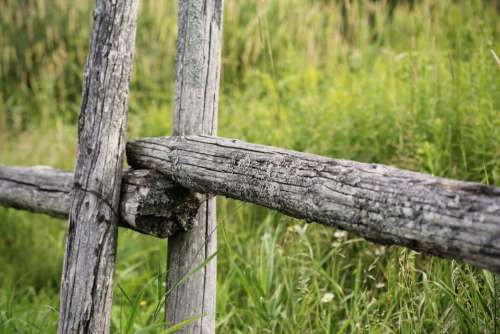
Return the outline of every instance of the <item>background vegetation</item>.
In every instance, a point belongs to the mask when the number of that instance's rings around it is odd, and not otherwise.
[[[500,54],[499,4],[495,1],[465,0],[426,0],[399,3],[390,18],[388,1],[227,0],[225,6],[223,68],[219,124],[219,135],[346,159],[388,164],[438,175],[500,186],[500,64],[493,54]],[[500,279],[488,272],[448,260],[437,259],[396,247],[385,248],[333,230],[295,220],[255,206],[220,198],[219,202],[218,303],[218,333],[391,333],[500,333]],[[65,169],[73,168],[83,66],[88,49],[93,1],[37,0],[0,0],[0,164],[45,164]],[[0,207],[0,333],[55,333],[61,265],[65,238],[65,222]],[[136,52],[130,102],[129,137],[168,135],[170,131],[175,59],[176,1],[141,0]],[[166,242],[120,230],[113,318],[113,333],[157,333],[162,327]]]

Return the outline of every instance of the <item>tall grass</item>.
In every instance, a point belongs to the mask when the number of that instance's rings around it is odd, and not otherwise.
[[[419,1],[413,7],[403,4],[396,8],[392,21],[387,16],[387,1],[352,0],[345,22],[340,1],[262,0],[225,1],[223,68],[219,129],[221,135],[340,158],[383,163],[442,176],[500,185],[500,70],[492,54],[500,54],[500,19],[494,1],[466,0]],[[219,333],[398,332],[471,333],[500,331],[500,277],[453,261],[433,258],[396,247],[382,247],[330,229],[304,223],[252,205],[223,199],[219,200],[218,307],[218,329]],[[71,170],[76,146],[75,120],[79,110],[82,69],[87,55],[93,1],[70,2],[59,0],[0,1],[0,164],[46,164]],[[41,216],[0,208],[0,333],[54,333],[57,322],[58,292],[66,223]],[[176,1],[142,0],[130,100],[129,137],[169,135],[170,131],[175,60]],[[129,232],[120,231],[113,318],[113,333],[156,333],[162,328],[166,243]],[[342,29],[347,21],[349,33]]]

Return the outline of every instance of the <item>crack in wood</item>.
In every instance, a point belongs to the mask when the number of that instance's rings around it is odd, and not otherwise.
[[[130,165],[139,168],[151,168],[171,177],[184,186],[198,192],[208,192],[265,206],[297,218],[347,230],[375,242],[400,245],[435,255],[462,260],[500,273],[500,205],[500,189],[475,183],[451,180],[385,166],[334,159],[223,138],[193,135],[167,138],[148,138],[128,143],[127,154]]]

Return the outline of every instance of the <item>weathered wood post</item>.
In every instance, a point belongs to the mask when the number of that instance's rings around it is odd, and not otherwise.
[[[176,62],[176,81],[173,129],[174,135],[197,134],[207,134],[216,135],[218,100],[221,58],[221,49],[223,0],[179,0],[179,15]],[[190,319],[195,319],[181,331],[185,333],[215,333],[216,276],[216,259],[214,255],[217,248],[216,225],[216,205],[215,198],[207,198],[200,207],[192,231],[171,237],[168,242],[167,298],[166,309],[166,319],[171,324]],[[202,268],[190,274],[196,268],[201,264]]]
[[[83,89],[78,133],[79,137],[77,160],[75,172],[73,195],[69,217],[69,226],[61,285],[59,333],[109,333],[116,248],[119,205],[122,173],[122,162],[127,125],[128,94],[135,35],[138,0],[97,0],[96,4],[90,50],[84,72]]]

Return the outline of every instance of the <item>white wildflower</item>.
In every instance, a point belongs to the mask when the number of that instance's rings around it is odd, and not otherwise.
[[[322,297],[320,301],[322,303],[329,303],[333,300],[334,296],[333,294],[328,292],[329,293],[325,293]]]
[[[347,236],[347,232],[345,231],[338,230],[334,233],[334,237],[340,239],[345,239]]]

